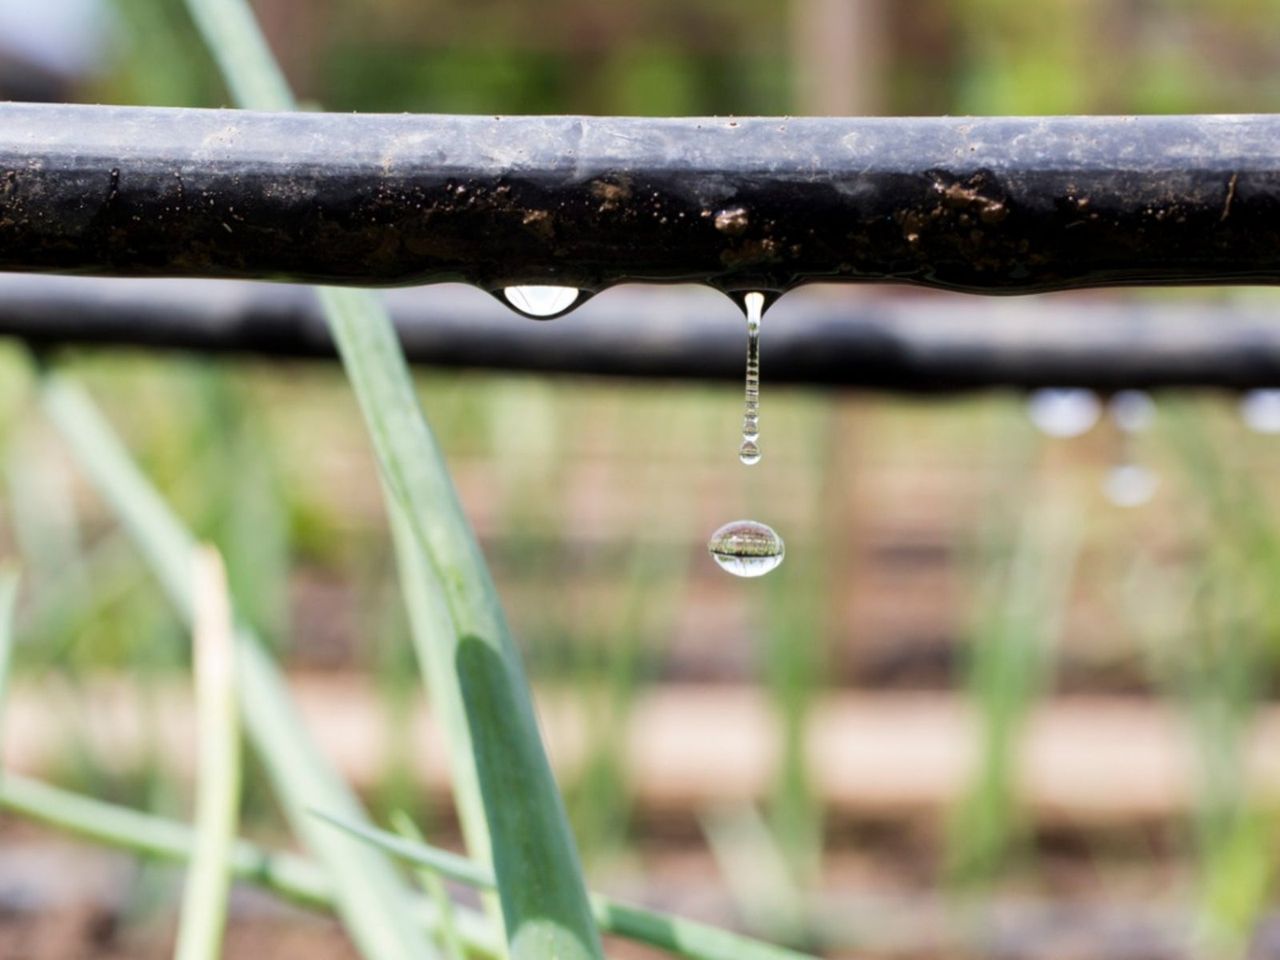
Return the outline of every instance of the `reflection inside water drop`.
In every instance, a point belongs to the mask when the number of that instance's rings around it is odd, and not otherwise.
[[[574,306],[580,296],[580,291],[573,287],[546,285],[507,286],[502,291],[504,299],[516,310],[528,316],[539,318],[547,318],[559,315]]]
[[[723,570],[740,577],[759,577],[777,568],[784,559],[785,547],[782,539],[770,526],[751,520],[740,520],[725,524],[713,533],[708,542],[708,551]]]
[[[1033,391],[1028,400],[1028,414],[1034,425],[1042,432],[1050,436],[1063,438],[1080,436],[1092,428],[1099,418],[1101,411],[1101,402],[1096,394],[1089,390],[1076,388],[1044,388]]]
[[[739,448],[739,460],[745,465],[753,465],[759,462],[761,458],[761,453],[757,441],[753,438],[744,438]]]

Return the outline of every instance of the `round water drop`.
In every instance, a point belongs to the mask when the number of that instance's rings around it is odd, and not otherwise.
[[[1269,434],[1280,433],[1280,389],[1268,388],[1249,391],[1241,398],[1239,407],[1241,415],[1247,427],[1254,432]]]
[[[761,452],[758,444],[756,440],[752,438],[744,438],[740,446],[739,455],[739,460],[745,465],[753,465],[759,462],[761,458]]]
[[[573,287],[545,285],[522,285],[503,287],[503,296],[510,306],[524,315],[535,318],[550,318],[562,314],[575,306],[580,297],[580,291]]]
[[[1028,414],[1034,425],[1042,432],[1050,436],[1066,438],[1080,436],[1093,427],[1099,418],[1101,411],[1101,402],[1096,394],[1089,390],[1076,388],[1044,388],[1032,392],[1028,401]]]
[[[1111,418],[1120,430],[1127,433],[1137,433],[1148,429],[1154,419],[1156,411],[1155,402],[1146,391],[1130,389],[1117,392],[1111,398],[1108,405]]]
[[[1136,507],[1147,503],[1154,495],[1159,485],[1159,477],[1148,468],[1132,463],[1123,463],[1112,467],[1107,473],[1103,486],[1105,495],[1114,505],[1122,507]]]
[[[708,550],[720,567],[735,576],[750,578],[761,576],[777,568],[784,560],[785,548],[782,538],[769,526],[752,520],[739,520],[725,524],[714,532],[708,542]]]

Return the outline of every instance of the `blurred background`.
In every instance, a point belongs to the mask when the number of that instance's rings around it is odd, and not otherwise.
[[[1101,406],[1083,396],[1028,409],[1027,397],[994,393],[928,401],[770,386],[768,321],[784,322],[785,300],[763,326],[762,464],[748,471],[737,462],[740,388],[421,370],[421,393],[530,665],[554,759],[593,886],[835,957],[1090,957],[1280,956],[1280,705],[1280,531],[1274,483],[1280,446],[1265,417],[1242,420],[1238,396],[1189,393]],[[1280,110],[1280,0],[917,0],[636,0],[623,6],[572,0],[257,0],[268,38],[301,97],[328,110],[667,115],[1264,112]],[[109,413],[145,470],[201,535],[222,548],[242,610],[275,643],[316,732],[380,815],[405,808],[441,843],[458,845],[440,739],[420,698],[371,451],[338,366],[84,351],[63,357]],[[23,568],[16,678],[5,724],[7,765],[98,796],[184,818],[190,807],[190,718],[185,632],[39,412],[24,347],[0,343],[1,561]],[[178,0],[0,0],[0,98],[192,106],[223,106],[228,99]],[[0,956],[50,959],[164,956],[177,887],[171,870],[81,846],[0,813]],[[229,956],[354,957],[334,925],[239,895]],[[787,540],[787,562],[759,582],[726,577],[705,554],[706,535],[739,515],[770,522]],[[246,819],[251,836],[278,840],[284,831],[261,777],[250,774]],[[1258,301],[1263,291],[1153,292],[1152,297]],[[854,297],[923,295],[864,288],[791,294]],[[703,293],[708,310],[737,315],[730,301]]]

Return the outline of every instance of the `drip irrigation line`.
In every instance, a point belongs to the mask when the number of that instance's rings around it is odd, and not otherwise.
[[[1280,283],[1280,115],[1013,118],[699,119],[322,114],[5,103],[0,106],[0,270],[120,275],[228,277],[394,286],[464,280],[494,292],[512,284],[558,284],[593,292],[625,281],[702,282],[723,290],[779,292],[807,282],[892,281],[983,293],[1034,292],[1111,284]]]

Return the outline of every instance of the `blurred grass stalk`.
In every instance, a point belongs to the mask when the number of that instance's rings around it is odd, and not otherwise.
[[[13,655],[15,610],[19,577],[14,569],[0,569],[0,783],[4,776],[3,748],[4,740],[4,706],[7,696]]]
[[[833,614],[832,597],[840,597],[850,569],[841,548],[852,527],[838,455],[856,441],[853,424],[843,420],[841,408],[828,397],[805,397],[810,415],[801,422],[809,429],[802,448],[810,452],[817,485],[810,497],[820,505],[820,522],[814,524],[803,549],[793,550],[785,565],[772,575],[755,598],[756,622],[763,624],[762,651],[764,676],[782,727],[781,756],[769,810],[769,824],[786,861],[790,876],[788,895],[817,887],[821,880],[825,829],[823,801],[814,785],[807,734],[812,712],[825,685],[828,666],[827,641],[839,616]],[[792,930],[792,936],[808,935],[809,931]]]
[[[15,774],[0,783],[0,808],[115,848],[168,861],[183,862],[191,857],[195,842],[193,831],[186,824],[67,791]],[[594,893],[591,906],[603,931],[695,960],[813,960],[807,956],[687,919],[628,905]],[[335,893],[332,878],[322,866],[292,853],[269,851],[244,840],[237,840],[228,850],[229,869],[236,878],[260,886],[298,906],[322,911],[335,909]],[[475,861],[345,819],[313,813],[312,818],[321,829],[337,833],[343,830],[435,875],[483,889],[495,886],[493,873]],[[504,947],[489,919],[475,910],[453,904],[451,910],[457,937],[469,952],[498,958]],[[414,902],[414,916],[424,929],[439,935],[444,921],[438,905],[430,899],[418,898]]]
[[[185,824],[84,796],[13,774],[0,782],[0,807],[24,816],[108,846],[167,861],[184,862],[191,858],[196,842],[192,829]],[[266,850],[244,840],[236,840],[227,850],[228,868],[236,879],[255,884],[296,905],[312,910],[331,911],[338,907],[332,874],[322,865],[291,853]],[[459,937],[470,952],[491,957],[502,956],[502,943],[487,918],[478,912],[455,906],[454,925]],[[434,904],[420,900],[414,902],[414,920],[432,933],[439,929],[441,918]]]
[[[176,960],[215,960],[221,953],[230,881],[227,859],[237,834],[241,773],[235,675],[235,645],[226,577],[219,554],[205,546],[193,553],[192,572],[194,599],[194,664],[196,687],[198,759],[195,838],[183,900],[175,954]]]
[[[742,936],[712,926],[620,903],[593,893],[591,903],[601,929],[667,950],[679,956],[704,960],[815,960],[807,955]],[[316,810],[316,816],[341,830],[356,836],[398,858],[462,883],[483,888],[495,885],[495,877],[481,865],[452,853]]]
[[[426,671],[453,749],[451,758],[460,792],[459,809],[474,856],[493,860],[512,957],[531,960],[603,960],[603,949],[589,908],[584,880],[562,801],[543,748],[524,672],[488,570],[458,500],[442,456],[424,416],[397,335],[384,308],[374,296],[358,290],[320,288],[320,299],[377,453],[412,622]],[[293,110],[297,105],[245,0],[187,0],[187,5],[239,106],[252,109]],[[483,801],[485,832],[480,826],[475,799]]]
[[[1004,865],[1021,830],[1016,783],[1018,748],[1031,710],[1045,689],[1053,666],[1053,651],[1061,635],[1080,545],[1080,522],[1074,511],[1047,500],[1042,489],[1040,497],[1031,496],[1011,553],[991,558],[991,581],[983,595],[969,652],[967,694],[977,711],[980,734],[979,766],[970,789],[954,811],[949,822],[945,857],[948,882],[957,893],[977,891],[992,881]]]
[[[1172,400],[1164,405],[1163,435],[1178,456],[1191,492],[1209,509],[1194,549],[1200,563],[1180,600],[1186,615],[1168,623],[1149,645],[1155,674],[1179,705],[1189,724],[1199,769],[1197,808],[1193,822],[1199,889],[1199,934],[1216,957],[1244,957],[1278,876],[1273,850],[1280,823],[1276,809],[1259,807],[1249,794],[1245,766],[1247,736],[1280,657],[1280,601],[1274,588],[1280,573],[1280,540],[1268,500],[1246,471],[1226,464],[1205,423],[1204,405]]]
[[[306,810],[320,802],[358,821],[364,813],[351,789],[337,776],[309,736],[292,703],[285,681],[253,631],[241,625],[237,630],[237,664],[241,705],[248,734],[261,758],[292,828],[330,873],[339,913],[361,951],[380,960],[419,960],[434,954],[409,910],[410,893],[384,857],[316,825]],[[131,535],[183,620],[190,626],[194,615],[194,597],[188,572],[195,547],[193,539],[141,473],[90,399],[75,385],[56,372],[45,373],[40,389],[43,406],[95,487]]]
[[[465,960],[464,946],[457,932],[452,903],[440,874],[420,867],[416,872],[422,889],[431,902],[435,904],[439,914],[438,937],[445,956],[452,960]],[[391,816],[392,823],[398,834],[406,840],[420,844],[424,843],[424,838],[410,817],[402,811],[396,811]]]
[[[794,876],[784,848],[769,824],[753,804],[741,804],[708,811],[700,817],[700,825],[720,874],[726,884],[738,914],[751,932],[790,944],[800,944],[810,938],[811,925],[804,892]]]

